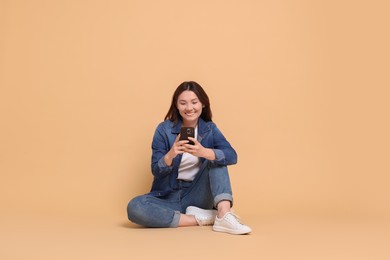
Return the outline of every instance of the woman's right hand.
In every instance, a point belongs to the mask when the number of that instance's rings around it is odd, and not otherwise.
[[[185,147],[182,145],[189,143],[189,141],[187,140],[179,140],[180,138],[180,133],[176,138],[173,145],[168,153],[164,156],[164,160],[167,165],[170,166],[172,165],[172,162],[175,157],[180,154],[184,153]]]

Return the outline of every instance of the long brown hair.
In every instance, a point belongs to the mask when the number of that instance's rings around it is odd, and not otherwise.
[[[187,90],[193,91],[196,95],[203,106],[202,112],[200,117],[205,121],[212,121],[212,115],[209,98],[203,88],[197,83],[193,81],[185,81],[178,86],[173,95],[171,104],[168,112],[166,115],[164,120],[168,119],[177,124],[179,119],[183,119],[182,118],[177,108],[177,104],[179,95],[183,92]]]

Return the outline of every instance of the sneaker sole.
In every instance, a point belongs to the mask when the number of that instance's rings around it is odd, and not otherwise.
[[[251,230],[247,231],[234,230],[223,227],[213,226],[213,231],[219,232],[223,232],[236,235],[240,235],[247,234],[251,232]]]

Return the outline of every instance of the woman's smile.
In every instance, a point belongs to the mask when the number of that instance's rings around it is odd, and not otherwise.
[[[188,116],[192,116],[195,115],[195,111],[190,111],[192,112],[188,112],[184,113]]]

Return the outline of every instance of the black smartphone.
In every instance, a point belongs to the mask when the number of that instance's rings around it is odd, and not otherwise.
[[[194,142],[188,139],[188,137],[192,137],[195,138],[195,131],[194,127],[181,127],[180,135],[180,139],[178,140],[189,140],[189,144],[194,145]]]

